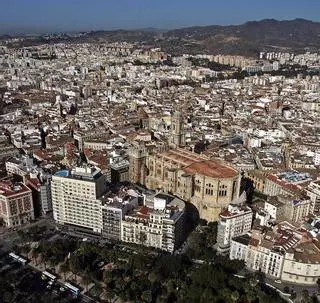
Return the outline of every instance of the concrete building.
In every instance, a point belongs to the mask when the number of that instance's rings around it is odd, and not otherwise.
[[[40,192],[41,208],[42,212],[44,215],[52,211],[52,204],[51,185],[51,177],[46,177],[48,178],[42,178],[41,184],[40,187]]]
[[[316,151],[314,154],[313,161],[314,159],[314,163],[316,166],[320,166],[320,151]]]
[[[89,167],[77,167],[70,171],[70,172],[66,170],[57,172],[52,178],[51,187],[52,194],[53,214],[54,220],[58,223],[72,228],[80,230],[85,233],[94,234],[101,234],[102,230],[102,211],[101,209],[102,203],[99,198],[106,192],[106,185],[105,178],[100,171],[94,169]]]
[[[0,183],[0,217],[3,221],[6,227],[13,227],[28,223],[34,219],[34,213],[32,197],[32,193],[30,189],[22,183],[18,183],[14,184],[10,182],[2,181]]]
[[[126,214],[131,210],[138,206],[138,197],[126,195],[123,199],[118,197],[114,198],[108,198],[103,202],[102,209],[102,226],[103,224],[102,236],[106,238],[118,240],[120,241],[122,238],[122,232],[121,234],[122,227],[122,223],[124,219]]]
[[[184,228],[185,207],[184,202],[177,198],[167,194],[159,193],[153,197],[153,209],[146,206],[138,207],[127,214],[122,224],[122,241],[134,243],[157,248],[172,253],[179,247],[186,238],[185,227]]]
[[[267,201],[265,201],[264,208],[265,211],[270,214],[271,218],[278,221],[286,220],[293,223],[298,222],[302,220],[312,212],[312,204],[311,200],[306,197],[300,197],[286,196],[280,195],[278,196],[268,197]]]
[[[306,189],[305,188],[307,196],[310,198],[312,206],[311,207],[313,213],[315,214],[319,214],[320,212],[320,180],[318,180],[310,182]]]
[[[231,260],[236,259],[245,261],[246,267],[251,270],[260,271],[271,277],[278,279],[282,278],[283,274],[284,266],[288,251],[297,245],[302,235],[296,234],[293,230],[294,226],[284,222],[284,224],[279,224],[274,231],[261,232],[260,230],[252,230],[250,234],[234,237],[231,241],[230,253],[229,256]]]
[[[110,178],[112,183],[122,182],[129,181],[129,161],[128,161],[124,159],[118,158],[114,160],[111,163],[111,160],[109,165],[110,169]]]
[[[217,247],[218,251],[222,252],[226,252],[229,250],[231,241],[233,237],[244,235],[250,231],[252,223],[253,215],[251,208],[247,207],[248,206],[231,204],[220,213],[220,218],[218,224],[217,243]]]
[[[316,241],[309,241],[301,243],[294,248],[287,251],[285,255],[284,260],[281,278],[284,281],[291,283],[295,283],[307,285],[315,285],[320,276],[320,254],[319,243],[316,239]]]

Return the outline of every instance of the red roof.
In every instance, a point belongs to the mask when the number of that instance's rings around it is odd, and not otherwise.
[[[29,188],[22,183],[18,183],[14,184],[12,182],[4,181],[0,181],[0,195],[7,197],[13,196],[19,194],[27,193],[31,191]]]
[[[221,164],[214,160],[205,160],[207,161],[196,162],[192,164],[185,168],[184,169],[185,172],[189,174],[201,174],[209,177],[216,178],[231,178],[236,176],[239,174],[237,170]]]

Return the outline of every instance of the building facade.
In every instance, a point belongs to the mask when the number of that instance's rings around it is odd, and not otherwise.
[[[307,195],[310,199],[311,201],[311,205],[312,213],[316,214],[317,216],[320,212],[320,180],[315,180],[317,181],[312,181],[305,190]]]
[[[185,223],[185,217],[184,202],[177,198],[166,194],[157,194],[154,198],[154,203],[153,208],[142,206],[127,214],[122,224],[122,241],[134,243],[156,248],[173,253],[182,243],[186,238],[184,223]]]
[[[250,231],[252,223],[253,215],[251,208],[243,205],[235,205],[231,204],[221,212],[218,224],[217,241],[217,247],[218,251],[222,252],[226,252],[229,250],[231,241],[233,237],[238,237],[236,236],[244,235]]]
[[[106,185],[105,178],[100,171],[87,167],[77,167],[70,171],[58,171],[52,178],[51,187],[52,197],[53,213],[54,219],[57,223],[71,227],[82,229],[84,232],[93,233],[102,233],[102,203],[99,198],[106,192]]]
[[[114,199],[110,198],[103,202],[102,209],[102,224],[103,228],[102,232],[102,236],[106,238],[118,240],[120,241],[122,238],[122,232],[121,234],[122,227],[122,223],[124,219],[126,214],[131,210],[138,206],[138,196],[127,196],[122,199],[118,197]]]
[[[0,181],[0,217],[2,218],[3,222],[6,227],[13,227],[28,223],[34,219],[34,211],[33,206],[32,193],[30,189],[22,183],[13,184],[10,182]]]
[[[281,279],[284,281],[291,283],[296,283],[308,285],[312,285],[316,284],[320,276],[320,254],[319,245],[320,244],[308,241],[300,244],[296,247],[288,251],[285,255],[282,272]]]
[[[235,169],[226,165],[219,161],[210,159],[204,156],[178,148],[174,149],[164,149],[160,151],[149,151],[143,143],[135,144],[130,153],[130,165],[129,174],[131,182],[137,182],[151,189],[161,189],[163,192],[177,195],[179,198],[192,203],[196,206],[200,216],[208,221],[217,221],[222,208],[227,206],[231,201],[239,196],[240,182],[240,173]]]

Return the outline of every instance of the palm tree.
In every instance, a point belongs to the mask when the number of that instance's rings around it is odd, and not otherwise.
[[[231,293],[231,298],[233,302],[237,302],[238,301],[240,296],[239,295],[238,291],[236,290]]]
[[[37,262],[37,258],[39,257],[39,253],[38,252],[34,247],[31,251],[31,257],[33,261],[34,261],[36,266],[38,265]]]
[[[44,264],[44,268],[46,269],[46,261],[44,256],[41,252],[38,257],[40,264]]]
[[[60,273],[64,275],[64,280],[66,280],[66,274],[69,270],[69,264],[66,262],[65,262],[61,264],[60,265],[59,269]]]
[[[88,291],[88,286],[91,282],[92,280],[90,276],[90,273],[86,270],[83,274],[81,280],[82,282],[85,286],[86,291]]]
[[[75,255],[74,257],[70,259],[69,264],[70,269],[74,275],[74,279],[76,280],[77,273],[79,273],[80,266],[81,266],[77,257]]]

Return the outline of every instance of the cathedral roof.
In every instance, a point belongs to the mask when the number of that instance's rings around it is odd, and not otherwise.
[[[206,160],[199,162],[195,162],[183,169],[186,173],[193,174],[200,174],[213,178],[231,178],[236,176],[240,173],[237,170],[221,164],[214,160]]]

